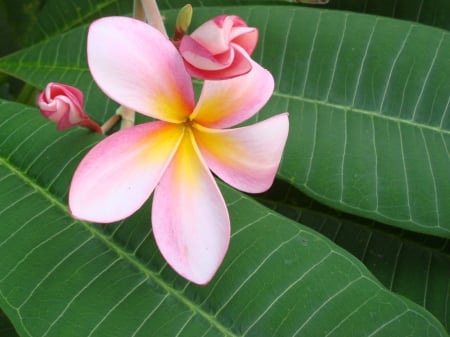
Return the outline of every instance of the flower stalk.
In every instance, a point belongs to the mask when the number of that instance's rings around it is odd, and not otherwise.
[[[133,126],[135,122],[135,111],[131,109],[127,108],[123,106],[121,106],[116,110],[116,115],[120,116],[121,118],[121,124],[120,129],[125,129]]]
[[[101,130],[103,134],[106,134],[121,118],[121,116],[120,115],[116,113],[111,117],[103,124],[101,126]]]

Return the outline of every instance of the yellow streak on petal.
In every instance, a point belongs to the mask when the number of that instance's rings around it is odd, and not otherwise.
[[[196,140],[200,148],[206,150],[215,160],[219,161],[228,166],[234,166],[238,164],[236,159],[239,158],[241,163],[245,161],[245,150],[241,143],[236,139],[227,136],[227,135],[215,130],[204,127],[198,124],[194,124],[193,132]]]
[[[237,94],[230,92],[229,88],[223,88],[223,90],[201,100],[189,118],[203,125],[207,125],[215,123],[221,120],[225,117],[231,113],[235,111],[240,107],[240,100],[230,100],[229,97]]]
[[[174,152],[176,148],[182,137],[184,130],[184,126],[180,124],[164,123],[159,130],[144,137],[142,139],[139,143],[148,145],[141,147],[136,145],[136,148],[146,148],[139,157],[141,161],[146,162],[150,161],[157,162],[168,160],[167,159],[168,154]]]
[[[193,108],[178,91],[179,89],[174,85],[168,85],[168,87],[156,94],[157,100],[156,98],[154,107],[155,111],[162,112],[159,115],[162,120],[173,123],[183,123],[188,117],[191,113]]]
[[[194,192],[198,187],[198,181],[201,177],[200,176],[204,169],[202,166],[200,154],[190,127],[185,126],[186,130],[178,148],[178,150],[173,160],[174,167],[176,168],[175,181],[175,186],[185,186],[187,190]]]

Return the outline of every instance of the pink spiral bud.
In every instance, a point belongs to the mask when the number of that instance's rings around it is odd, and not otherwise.
[[[179,46],[179,50],[185,62],[186,68],[193,77],[212,80],[232,78],[249,72],[252,67],[250,56],[256,46],[258,35],[258,30],[253,27],[248,27],[244,20],[237,16],[221,15],[206,22],[199,27],[190,35],[185,35],[182,39]]]
[[[77,88],[64,84],[51,82],[46,87],[44,91],[38,96],[37,103],[43,116],[48,119],[57,123],[57,130],[64,130],[76,126],[81,126],[89,128],[96,132],[102,132],[100,126],[89,117],[83,110],[83,93]]]

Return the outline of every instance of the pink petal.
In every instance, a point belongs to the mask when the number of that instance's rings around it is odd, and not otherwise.
[[[257,29],[252,27],[237,27],[232,30],[230,38],[231,38],[231,42],[240,46],[250,55],[251,55],[256,47],[258,39],[259,33]]]
[[[152,226],[156,242],[162,254],[171,267],[181,275],[191,281],[198,284],[206,284],[213,276],[220,265],[228,248],[230,236],[230,223],[226,205],[215,181],[210,172],[203,162],[195,145],[193,147],[193,136],[189,130],[155,191],[152,209]]]
[[[248,119],[260,110],[266,103],[272,95],[274,87],[274,81],[271,73],[255,62],[251,61],[252,67],[251,71],[244,75],[226,80],[216,81],[205,81],[203,87],[199,100],[190,118],[204,126],[214,128],[224,128],[233,126]]]
[[[90,26],[87,47],[89,67],[93,77],[101,89],[112,99],[125,106],[148,116],[171,122],[183,122],[192,111],[194,104],[194,94],[191,79],[186,70],[182,59],[174,45],[157,30],[145,23],[131,18],[121,17],[110,17],[97,20]]]
[[[227,183],[240,190],[251,193],[259,193],[268,189],[272,184],[278,169],[288,134],[289,126],[288,113],[284,113],[252,125],[240,128],[222,130],[210,129],[195,125],[195,136],[204,159],[211,170]]]
[[[185,61],[187,69],[192,76],[202,79],[214,80],[231,78],[245,74],[251,70],[252,66],[249,54],[255,49],[258,37],[258,32],[256,28],[248,27],[242,19],[236,16],[220,15],[206,22],[199,27],[189,36],[184,36],[179,44],[179,50]]]
[[[248,73],[252,67],[252,61],[243,48],[232,44],[229,51],[220,55],[213,55],[211,54],[194,40],[187,36],[185,36],[181,41],[180,48],[180,52],[185,60],[186,70],[194,77],[211,80],[222,80],[242,75]]]
[[[212,19],[207,21],[200,26],[189,36],[210,51],[213,54],[219,54],[225,52],[229,47],[229,31],[231,28],[232,23],[230,22],[227,26],[222,25],[222,20],[219,20],[219,25],[217,19]]]
[[[71,183],[69,195],[69,207],[73,217],[95,222],[106,223],[121,220],[138,210],[151,194],[176,150],[183,133],[183,127],[176,125],[158,121],[143,124],[120,131],[106,138],[94,147],[83,159],[76,170]]]
[[[258,37],[258,30],[254,27],[248,27],[246,22],[241,18],[237,16],[233,15],[228,16],[226,15],[221,15],[212,20],[223,30],[224,38],[230,42],[238,45],[242,47],[250,56],[255,48],[257,43]]]
[[[236,15],[220,15],[213,19],[219,27],[221,27],[228,26],[233,28],[240,27],[247,27],[247,25],[245,21],[240,17]]]
[[[227,47],[226,52],[221,53],[218,57],[212,53],[202,45],[192,38],[187,35],[182,38],[180,43],[179,50],[187,64],[205,71],[221,70],[229,66],[232,62],[234,57],[234,53],[231,49]]]

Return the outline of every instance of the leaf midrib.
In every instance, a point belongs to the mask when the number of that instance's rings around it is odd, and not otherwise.
[[[429,130],[445,135],[450,135],[450,130],[446,130],[441,128],[419,123],[412,120],[408,120],[379,113],[372,111],[356,108],[355,107],[336,104],[330,102],[324,101],[308,98],[286,94],[279,92],[274,92],[272,96],[314,104],[320,105],[336,109],[357,113],[371,117],[389,121],[394,122],[399,124],[403,124],[411,126],[417,128]]]
[[[128,262],[147,277],[153,281],[167,293],[191,310],[193,313],[197,314],[207,321],[212,326],[222,333],[224,336],[235,337],[239,337],[234,333],[230,329],[219,322],[214,316],[198,307],[196,303],[183,296],[182,292],[165,283],[158,275],[150,270],[132,254],[123,249],[110,240],[108,236],[103,233],[89,222],[77,220],[77,222],[90,232],[92,236],[99,240],[120,257]],[[2,156],[0,159],[0,165],[4,165],[8,169],[25,183],[46,199],[69,216],[71,215],[66,204],[52,194],[46,189],[42,187],[28,176],[25,172]]]
[[[272,96],[290,100],[298,101],[307,103],[320,105],[336,109],[362,114],[372,118],[376,118],[400,124],[408,125],[414,127],[428,130],[439,133],[443,135],[450,135],[450,130],[446,130],[441,128],[419,123],[412,120],[408,120],[396,117],[386,115],[372,111],[356,108],[355,107],[342,105],[320,100],[287,94],[278,91],[274,91]],[[201,87],[202,82],[194,78],[193,84]]]
[[[25,63],[21,62],[11,62],[7,61],[2,63],[7,67],[13,67],[25,69],[34,69],[39,66],[42,70],[43,69],[57,70],[66,71],[90,72],[88,68],[83,66],[63,65],[41,64],[39,62],[33,63],[35,64],[29,62]],[[10,73],[4,69],[0,69],[0,73],[4,73],[27,82],[27,81],[24,77],[14,73]],[[3,61],[0,57],[0,65]]]

